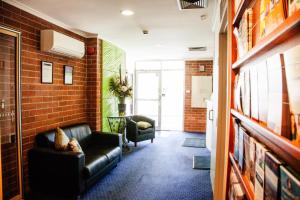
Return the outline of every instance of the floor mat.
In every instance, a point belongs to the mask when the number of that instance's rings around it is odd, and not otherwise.
[[[210,167],[210,156],[194,156],[193,159],[193,169],[208,169],[209,171]]]
[[[205,139],[195,138],[185,138],[184,142],[182,146],[187,147],[205,148],[206,148]]]

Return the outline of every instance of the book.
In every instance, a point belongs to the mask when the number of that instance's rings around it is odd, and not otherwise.
[[[244,131],[244,137],[243,135],[244,143],[244,167],[243,172],[246,178],[250,181],[250,175],[251,171],[250,164],[250,136],[246,133],[248,132]]]
[[[286,76],[289,102],[290,116],[291,130],[291,134],[290,138],[295,145],[300,146],[300,93],[299,89],[300,81],[300,54],[299,56],[300,49],[300,45],[295,46],[297,47],[292,48],[285,52],[284,53],[285,68]]]
[[[246,130],[241,126],[239,128],[239,157],[238,161],[239,165],[241,171],[244,171],[244,152],[245,154],[244,147],[244,135],[246,134]]]
[[[256,68],[258,72],[257,71],[258,77],[258,107],[259,111],[258,116],[259,122],[260,122],[264,125],[266,125],[268,113],[268,72],[266,62],[261,62],[257,64],[256,63]]]
[[[280,169],[280,173],[281,191],[281,199],[284,200],[299,200],[300,198],[300,180],[299,175],[298,175],[289,168],[287,168],[283,166],[281,166]]]
[[[267,150],[261,143],[257,142],[256,145],[256,153],[255,176],[255,186],[254,193],[255,199],[264,199],[264,181],[265,159],[265,154],[267,151]]]
[[[233,190],[232,194],[233,192],[233,198],[231,199],[236,200],[244,200],[245,198],[245,194],[243,190],[241,185],[238,183],[239,184],[234,184],[233,187],[232,192]]]
[[[256,153],[256,140],[252,137],[250,137],[250,151],[249,149],[250,155],[250,185],[253,191],[254,191],[255,179],[255,169]]]
[[[298,10],[299,10],[300,6],[300,0],[289,0],[289,6],[288,4],[289,10],[289,16],[290,16],[295,12]]]
[[[239,79],[240,95],[240,106],[241,112],[245,113],[244,112],[245,104],[244,99],[245,101],[245,74],[242,70],[239,75]]]
[[[265,180],[264,199],[267,200],[275,200],[279,199],[280,195],[280,167],[282,164],[282,162],[269,152],[267,152],[265,156]]]
[[[233,32],[237,42],[237,48],[238,56],[239,58],[245,55],[252,47],[252,27],[253,25],[252,20],[253,16],[252,18],[253,13],[252,8],[247,8],[249,9],[246,9],[240,21],[239,26],[235,28]]]
[[[256,65],[255,65],[251,67],[250,72],[250,84],[251,108],[251,118],[257,121],[258,119],[259,113],[258,96],[258,76],[257,69]]]
[[[239,78],[239,74],[236,74],[235,78],[234,87],[234,107],[235,109],[240,111],[240,93]]]
[[[244,135],[246,131],[243,127],[240,126],[239,129],[239,148],[238,163],[241,170],[242,172],[244,168],[244,138],[243,140],[244,136]]]
[[[241,1],[242,0],[234,0],[234,9],[236,14],[237,12],[237,11],[240,5]]]
[[[269,11],[267,12],[266,25],[266,34],[268,34],[272,31],[285,20],[286,16],[285,7],[285,0],[271,0],[269,6],[268,5]]]
[[[269,88],[268,101],[268,110],[267,127],[272,130],[276,133],[281,135],[287,138],[290,138],[290,125],[289,121],[290,121],[288,97],[287,90],[286,80],[285,69],[283,54],[277,54],[267,59],[268,73],[268,84]]]
[[[265,36],[266,32],[266,24],[268,12],[269,12],[269,8],[270,0],[261,0],[260,3],[260,8],[259,25],[259,34],[260,38],[263,38]]]
[[[234,119],[234,139],[235,137],[234,142],[234,156],[236,160],[239,160],[239,130],[240,124],[238,119],[234,118],[233,121]]]
[[[244,72],[244,86],[243,103],[243,111],[244,115],[248,116],[249,118],[250,116],[251,108],[250,101],[251,103],[250,88],[250,72],[249,68],[246,68]]]

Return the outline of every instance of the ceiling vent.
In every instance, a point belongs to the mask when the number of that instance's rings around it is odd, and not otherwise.
[[[189,9],[194,9],[207,8],[207,0],[178,0],[178,3],[180,10]]]
[[[207,47],[189,47],[188,50],[191,51],[206,51],[207,49]]]

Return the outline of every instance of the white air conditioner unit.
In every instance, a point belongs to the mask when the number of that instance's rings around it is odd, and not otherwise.
[[[42,30],[41,33],[41,50],[44,51],[69,57],[82,58],[85,54],[85,46],[84,42],[78,40],[65,35],[60,33],[53,30]]]

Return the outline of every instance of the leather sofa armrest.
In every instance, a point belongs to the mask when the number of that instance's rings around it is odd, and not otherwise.
[[[58,151],[48,148],[34,148],[28,151],[28,155],[29,181],[31,188],[39,190],[48,192],[52,192],[56,194],[69,194],[75,196],[81,194],[84,190],[84,184],[82,172],[85,165],[85,156],[83,153],[69,152],[64,152]]]
[[[123,145],[122,138],[122,134],[115,133],[99,132],[93,132],[91,136],[92,136],[91,141],[96,143],[100,145],[106,146],[108,145],[115,146],[119,146],[122,150],[122,143]]]

